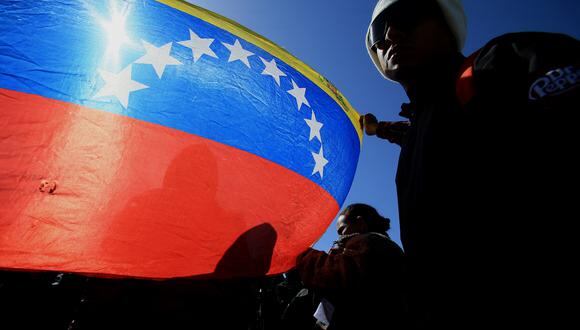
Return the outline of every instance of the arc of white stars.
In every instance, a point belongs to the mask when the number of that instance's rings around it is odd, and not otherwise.
[[[150,87],[133,80],[131,79],[132,72],[132,65],[128,65],[127,67],[118,73],[113,73],[99,69],[98,71],[101,77],[105,81],[105,85],[95,94],[94,98],[113,96],[117,98],[117,99],[125,109],[128,107],[130,93]]]
[[[268,75],[272,76],[278,85],[279,87],[280,85],[280,77],[282,76],[286,76],[286,74],[279,69],[275,60],[276,59],[273,59],[269,62],[264,59],[260,57],[260,58],[265,66],[265,70],[261,73],[264,75]]]
[[[188,40],[177,42],[180,44],[191,49],[194,57],[194,63],[198,61],[204,54],[211,57],[218,58],[218,57],[213,51],[210,47],[215,39],[209,38],[201,38],[194,32],[190,28],[190,39]]]
[[[311,118],[312,119],[304,119],[309,127],[310,129],[309,141],[311,141],[316,137],[322,144],[322,141],[320,131],[323,126],[323,124],[322,123],[317,121],[314,111],[312,111]]]
[[[172,43],[168,43],[162,46],[157,47],[143,40],[142,43],[146,50],[146,54],[139,58],[133,63],[146,64],[151,64],[159,78],[161,78],[167,65],[183,65],[178,60],[170,56],[171,46],[172,48]]]
[[[319,153],[318,151],[318,153],[311,152],[314,160],[315,162],[315,166],[313,170],[312,175],[314,175],[317,173],[319,173],[322,180],[324,173],[324,168],[329,162],[324,156],[323,152],[323,148],[321,145]]]
[[[255,55],[255,54],[243,48],[239,40],[237,38],[235,42],[233,45],[221,42],[230,52],[230,56],[228,62],[233,62],[237,60],[241,61],[243,63],[249,68],[250,68],[250,64],[248,58],[250,56]]]
[[[294,97],[296,99],[298,110],[301,110],[302,105],[305,104],[309,107],[311,106],[305,96],[306,92],[306,88],[301,88],[296,84],[294,80],[292,80],[293,89],[288,91],[288,93]]]

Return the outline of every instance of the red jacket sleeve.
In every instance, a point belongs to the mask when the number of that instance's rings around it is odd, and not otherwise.
[[[379,278],[385,280],[389,277],[388,273],[401,268],[403,253],[401,249],[388,238],[373,234],[364,234],[353,238],[347,242],[344,249],[336,250],[330,254],[316,250],[310,249],[299,256],[297,262],[297,270],[306,287],[322,291],[341,291],[356,290],[364,286],[370,285]]]
[[[301,279],[306,287],[319,290],[334,290],[339,289],[344,290],[355,287],[360,280],[359,265],[363,257],[360,252],[343,253],[330,255],[324,252],[311,249],[298,256],[297,269]]]

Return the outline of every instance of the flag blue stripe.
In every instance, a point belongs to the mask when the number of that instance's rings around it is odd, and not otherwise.
[[[112,6],[117,2],[98,1],[82,2],[72,1],[1,1],[0,9],[0,87],[52,98],[122,115],[172,128],[214,140],[252,153],[282,165],[314,181],[330,193],[340,205],[345,199],[353,179],[359,154],[360,142],[350,120],[338,104],[318,86],[289,65],[260,48],[216,26],[165,5],[150,0],[134,1],[126,8],[127,17],[125,27],[129,41],[121,46],[117,57],[107,55],[109,36],[102,22],[110,21],[113,14]],[[116,73],[132,64],[132,80],[149,87],[129,93],[128,108],[124,108],[115,96],[95,97],[106,84],[98,70]],[[145,41],[156,46],[172,43],[171,56],[184,64],[166,66],[160,79],[151,65],[133,63],[146,53],[140,42]],[[203,38],[215,39],[211,47],[217,58],[205,55],[195,62],[191,49],[177,43],[188,39],[190,29]],[[256,55],[249,57],[250,69],[240,61],[227,62],[231,53],[222,43],[234,44],[239,39],[243,47]],[[279,68],[286,74],[279,87],[272,77],[261,73],[265,67],[260,57],[268,61],[275,59]],[[315,113],[317,120],[324,125],[321,130],[322,143],[317,139],[309,140],[310,130],[304,119],[311,119],[311,110]],[[300,87],[306,88],[306,94],[310,107],[303,105],[299,112],[295,97],[286,92],[293,88],[291,79]],[[321,146],[328,161],[322,179],[319,173],[312,174],[316,164],[311,152],[319,153]]]

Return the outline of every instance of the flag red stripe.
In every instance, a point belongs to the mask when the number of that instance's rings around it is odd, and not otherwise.
[[[312,181],[286,168],[250,153],[190,134],[126,117],[29,94],[0,89],[0,264],[0,268],[59,271],[152,278],[165,278],[206,274],[224,276],[251,276],[266,273],[279,273],[292,267],[297,254],[310,245],[322,234],[328,224],[320,219],[332,219],[340,207],[331,195]],[[43,181],[57,186],[53,193],[38,190]]]

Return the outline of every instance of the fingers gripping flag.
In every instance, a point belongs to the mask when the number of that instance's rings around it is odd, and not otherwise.
[[[231,277],[281,273],[293,266],[296,255],[315,242],[335,216],[350,189],[359,155],[361,134],[356,113],[334,87],[313,70],[271,42],[225,18],[180,1],[67,1],[1,1],[0,6],[0,123],[0,269],[51,270],[89,274],[155,278],[188,276]]]

